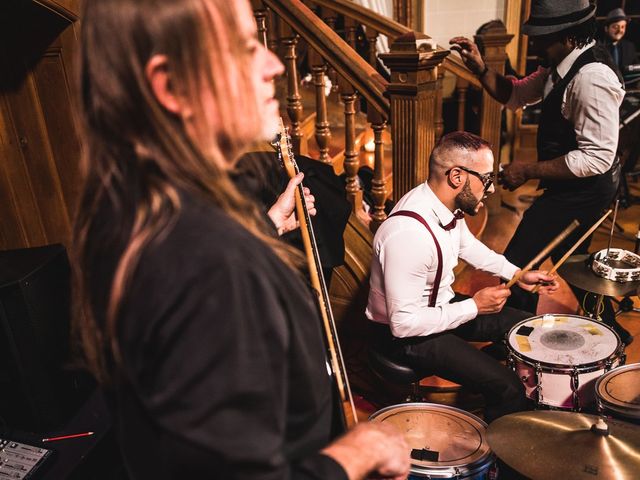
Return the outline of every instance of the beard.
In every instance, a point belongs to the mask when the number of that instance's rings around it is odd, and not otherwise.
[[[471,191],[469,179],[468,178],[462,190],[455,198],[455,207],[463,212],[468,215],[474,216],[478,213],[476,209],[477,205],[482,201],[482,199],[478,200]]]

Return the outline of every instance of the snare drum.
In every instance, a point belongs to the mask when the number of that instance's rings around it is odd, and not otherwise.
[[[616,368],[598,378],[595,385],[598,408],[600,412],[608,416],[640,424],[640,364],[636,363]]]
[[[547,314],[530,318],[519,323],[511,329],[508,336],[509,364],[523,382],[528,397],[536,402],[537,407],[543,406],[579,411],[595,403],[594,386],[596,379],[616,366],[624,364],[624,346],[615,332],[606,325],[588,318],[575,315]]]
[[[486,423],[468,412],[449,406],[426,403],[407,403],[387,407],[373,414],[369,420],[392,424],[404,432],[407,443],[412,450],[411,473],[408,480],[433,479],[458,479],[481,480],[496,478],[495,463],[496,457],[491,451],[486,439]]]

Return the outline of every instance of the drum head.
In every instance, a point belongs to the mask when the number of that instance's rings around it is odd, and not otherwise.
[[[598,379],[596,383],[596,391],[598,399],[603,407],[628,417],[640,419],[640,364],[631,364],[621,367],[615,368]]]
[[[576,366],[594,364],[609,358],[618,350],[620,343],[619,339],[612,329],[606,325],[588,318],[575,315],[567,315],[547,314],[526,319],[514,326],[509,333],[509,347],[525,359],[555,366]]]
[[[453,478],[457,469],[462,474],[470,474],[493,463],[494,457],[486,440],[486,423],[468,412],[449,406],[425,403],[408,403],[388,407],[373,414],[371,420],[392,424],[404,432],[407,443],[412,450],[412,474],[419,476],[435,476],[441,478]]]

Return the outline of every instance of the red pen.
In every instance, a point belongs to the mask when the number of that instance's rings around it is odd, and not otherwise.
[[[94,434],[94,432],[90,431],[89,432],[85,432],[74,434],[67,435],[48,438],[44,438],[40,441],[44,442],[48,442],[61,440],[90,436]]]

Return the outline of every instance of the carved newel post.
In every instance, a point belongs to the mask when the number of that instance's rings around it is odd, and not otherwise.
[[[512,38],[513,34],[508,34],[503,26],[497,25],[488,29],[482,35],[477,35],[473,38],[483,52],[483,58],[489,69],[504,74],[506,57],[506,47]],[[480,136],[491,143],[494,156],[494,173],[497,177],[500,161],[500,142],[502,105],[494,99],[484,89],[482,97]],[[490,215],[497,214],[500,208],[501,196],[501,188],[496,187],[496,192],[487,198],[487,206]]]
[[[392,44],[390,53],[379,55],[383,62],[391,71],[391,80],[387,88],[386,93],[390,100],[391,109],[390,114],[391,133],[393,145],[393,197],[397,201],[407,192],[426,179],[428,174],[428,157],[434,145],[436,122],[436,102],[438,83],[438,67],[450,52],[446,50],[435,50],[435,42],[425,35],[417,32],[410,32],[397,38]]]

